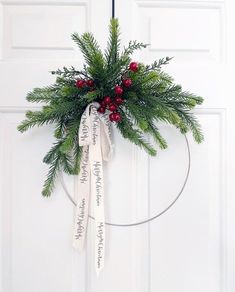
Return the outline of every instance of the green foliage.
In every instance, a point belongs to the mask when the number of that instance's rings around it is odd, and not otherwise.
[[[121,85],[122,79],[131,77],[132,83],[131,87],[125,88],[123,95],[124,103],[118,108],[122,118],[116,125],[123,137],[146,150],[149,155],[156,155],[156,149],[148,141],[148,135],[152,136],[154,142],[162,149],[168,147],[156,124],[160,121],[173,125],[184,134],[191,131],[196,142],[200,143],[203,139],[201,128],[191,111],[195,106],[204,102],[201,97],[182,90],[181,86],[174,83],[173,78],[162,70],[162,66],[167,65],[172,58],[167,57],[157,60],[150,65],[138,64],[138,69],[135,73],[129,70],[132,54],[136,51],[147,47],[147,45],[133,40],[120,52],[120,31],[117,19],[111,19],[109,28],[110,34],[106,49],[103,53],[91,32],[80,35],[75,33],[71,36],[83,54],[86,63],[81,71],[73,67],[60,69],[50,72],[57,77],[54,85],[41,88],[36,88],[26,96],[28,102],[43,103],[42,109],[34,112],[30,111],[26,112],[26,118],[18,127],[19,131],[24,132],[33,127],[49,124],[55,124],[54,136],[56,140],[53,146],[42,160],[49,165],[49,171],[42,192],[43,196],[50,196],[53,190],[58,173],[62,170],[69,174],[78,174],[80,170],[80,164],[82,149],[79,145],[78,134],[81,116],[88,104],[94,101],[101,101],[105,94],[115,98],[114,89],[115,85]],[[88,80],[93,80],[94,84],[92,88],[88,86],[81,88],[75,86],[77,79]]]
[[[109,40],[107,46],[107,48],[105,52],[106,66],[107,69],[114,64],[119,57],[120,41],[120,34],[118,20],[114,18],[112,19],[111,19],[109,28],[110,32],[110,35]]]

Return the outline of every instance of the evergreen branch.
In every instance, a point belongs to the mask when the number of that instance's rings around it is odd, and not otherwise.
[[[99,46],[93,35],[90,33],[84,33],[81,37],[76,33],[75,32],[72,36],[73,40],[77,43],[84,56],[85,60],[89,67],[87,69],[90,75],[94,78],[99,79],[100,75],[101,74],[105,74],[104,65],[104,58]]]
[[[50,165],[49,171],[47,175],[47,177],[44,183],[42,193],[43,196],[48,197],[50,196],[53,190],[55,185],[55,181],[58,174],[58,172],[60,169],[60,157],[61,156],[57,155],[55,161],[54,159],[54,163]]]
[[[107,69],[112,63],[112,65],[117,61],[119,53],[120,43],[119,37],[120,35],[118,20],[114,18],[110,20],[109,33],[110,35],[107,48],[105,52],[105,56],[107,65]]]
[[[47,164],[51,164],[55,161],[57,157],[60,152],[60,148],[62,144],[64,141],[64,139],[60,139],[62,140],[57,140],[57,142],[55,142],[53,146],[45,156],[43,159],[43,162]]]
[[[55,98],[57,87],[55,86],[47,86],[49,87],[39,88],[35,88],[33,91],[28,93],[26,97],[27,101],[32,102],[44,102],[48,103],[52,101],[53,98]]]
[[[51,118],[53,117],[44,115],[41,111],[37,111],[33,112],[31,111],[27,111],[26,114],[26,116],[28,119],[23,120],[19,126],[16,128],[22,133],[35,126],[41,126],[45,124],[49,124],[54,122],[56,120]]]
[[[55,182],[57,176],[59,171],[62,169],[67,173],[69,174],[73,174],[75,173],[74,169],[73,160],[71,156],[69,155],[70,149],[65,150],[63,147],[67,140],[66,138],[57,141],[46,155],[43,160],[43,162],[50,165],[48,174],[43,187],[42,195],[47,197],[50,196],[54,188]]]
[[[26,114],[27,119],[25,119],[18,127],[19,132],[24,132],[31,128],[35,126],[41,126],[45,124],[49,124],[57,122],[60,122],[67,118],[68,118],[69,114],[74,112],[78,106],[78,103],[77,106],[74,102],[70,101],[65,102],[61,103],[58,105],[52,105],[44,106],[41,111],[27,111]]]
[[[133,124],[123,111],[121,111],[122,113],[122,121],[117,124],[117,127],[120,131],[123,137],[126,138],[136,145],[144,149],[149,155],[154,156],[156,155],[156,151],[144,138],[143,134],[140,130],[136,129],[134,129],[134,125]]]
[[[59,69],[55,70],[56,71],[51,71],[51,74],[61,76],[65,78],[69,77],[70,78],[74,78],[78,76],[82,76],[86,78],[88,78],[88,76],[85,70],[83,71],[76,70],[72,65],[70,68],[63,67],[63,70]]]
[[[201,127],[197,120],[190,112],[181,110],[182,109],[175,109],[180,117],[182,121],[179,125],[181,129],[182,126],[182,133],[185,133],[185,128],[190,129],[196,142],[199,143],[201,143],[204,139],[203,133],[202,132]]]
[[[67,155],[63,153],[61,156],[61,164],[63,168],[63,171],[68,174],[72,175],[74,174],[74,170],[73,163],[72,159],[70,155]]]
[[[154,71],[157,69],[159,69],[164,65],[170,64],[168,63],[174,58],[172,57],[164,57],[166,58],[162,58],[158,60],[154,61],[154,63],[150,65],[146,65],[145,68],[145,72]]]
[[[50,150],[46,155],[43,160],[44,163],[50,164],[50,165],[46,180],[45,180],[42,192],[42,195],[47,197],[50,196],[54,188],[56,178],[59,170],[60,170],[61,158],[60,147],[63,142],[63,140],[58,140],[53,146]]]
[[[82,152],[82,148],[84,148],[78,145],[80,144],[76,143],[73,151],[73,159],[74,163],[73,170],[73,174],[78,175],[78,174],[80,171],[80,167]]]
[[[80,37],[77,33],[73,33],[75,34],[72,34],[72,38],[79,47],[81,51],[82,52],[86,62],[88,65],[92,65],[93,60],[93,56],[91,50],[90,51],[90,46],[88,47],[86,43],[84,41],[82,36]]]
[[[166,149],[167,147],[167,143],[166,141],[161,135],[158,128],[152,123],[150,122],[148,125],[148,131],[153,137],[155,141],[159,146],[162,149]]]
[[[124,47],[123,55],[128,56],[132,55],[135,52],[133,51],[140,50],[147,47],[149,45],[147,44],[142,43],[135,41],[130,41],[127,47],[125,49]]]
[[[54,137],[57,139],[61,139],[64,135],[66,128],[64,121],[60,121],[56,126],[55,130],[54,131]]]

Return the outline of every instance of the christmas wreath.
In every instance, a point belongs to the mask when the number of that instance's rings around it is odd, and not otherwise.
[[[39,111],[26,111],[26,118],[18,127],[19,131],[24,132],[33,127],[48,124],[55,124],[54,136],[56,140],[53,146],[46,155],[43,161],[50,165],[48,174],[42,192],[43,196],[50,196],[53,190],[58,172],[63,171],[72,175],[78,175],[80,170],[83,146],[79,138],[78,132],[81,124],[82,116],[87,108],[92,104],[100,117],[106,116],[106,123],[110,121],[120,132],[122,136],[145,150],[152,156],[156,156],[156,150],[149,142],[148,135],[152,136],[157,145],[163,150],[167,145],[156,124],[161,121],[175,126],[183,134],[191,131],[196,142],[200,143],[203,139],[200,125],[191,111],[196,105],[202,103],[203,98],[183,90],[181,86],[174,83],[173,79],[162,70],[162,66],[168,64],[171,58],[162,58],[150,65],[145,65],[139,62],[132,61],[131,56],[133,52],[147,47],[147,45],[133,40],[120,52],[120,35],[118,19],[111,19],[109,30],[110,34],[106,50],[102,52],[92,33],[87,32],[81,35],[74,33],[72,38],[78,46],[83,54],[86,63],[81,71],[73,67],[60,69],[50,72],[57,76],[55,84],[42,88],[36,88],[26,96],[28,102],[45,103]],[[89,107],[88,115],[92,108]]]

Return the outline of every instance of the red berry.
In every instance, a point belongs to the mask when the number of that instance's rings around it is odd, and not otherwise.
[[[104,108],[106,107],[102,107],[102,106],[98,108],[98,112],[102,114],[104,114],[106,109]]]
[[[84,87],[85,83],[85,81],[83,80],[77,80],[76,82],[76,86],[77,88],[81,88]]]
[[[117,95],[121,95],[123,92],[123,91],[122,87],[117,85],[116,87],[115,85],[115,92]]]
[[[129,78],[125,79],[122,81],[122,82],[125,87],[130,87],[132,84],[132,80]]]
[[[115,100],[116,104],[120,105],[121,104],[125,101],[120,97],[118,96],[114,98],[116,99]]]
[[[94,81],[90,79],[91,80],[87,80],[86,82],[87,86],[92,87],[94,86]]]
[[[112,102],[109,106],[109,110],[112,111],[116,111],[117,110],[117,106],[114,104]]]
[[[120,122],[121,121],[121,117],[120,113],[116,112],[116,114],[115,112],[113,118],[115,122]]]
[[[105,96],[103,99],[104,103],[107,105],[109,105],[111,103],[111,99],[110,96]]]
[[[104,101],[103,99],[100,103],[100,106],[105,108],[106,106],[105,102]]]
[[[129,69],[134,72],[136,72],[138,69],[138,63],[136,62],[131,62],[129,66]]]
[[[110,121],[113,122],[114,121],[114,117],[115,113],[111,113],[109,116]]]

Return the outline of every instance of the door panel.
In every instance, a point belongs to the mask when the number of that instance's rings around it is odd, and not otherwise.
[[[140,39],[150,44],[146,52],[137,54],[135,58],[148,62],[166,56],[175,56],[166,70],[187,90],[191,90],[205,97],[204,106],[197,109],[196,114],[202,125],[205,135],[205,142],[198,147],[189,136],[189,141],[191,157],[191,165],[189,178],[181,198],[169,212],[150,224],[147,237],[149,242],[148,252],[149,270],[148,291],[226,291],[228,277],[226,263],[226,242],[227,238],[226,227],[226,156],[227,106],[231,101],[225,92],[224,87],[228,66],[226,62],[227,55],[225,39],[226,23],[225,14],[225,3],[221,1],[134,1],[128,1],[128,9],[123,10],[124,1],[120,1],[117,9],[123,28],[128,27],[125,31],[125,39],[129,38]],[[184,153],[188,151],[180,144],[183,137],[178,137],[176,133],[169,133],[169,128],[166,134],[172,135],[167,139],[170,141],[168,150],[160,152],[157,159],[150,159],[148,178],[149,200],[149,215],[153,214],[154,210],[161,208],[175,196],[182,183],[180,176],[184,174],[187,162]]]
[[[110,17],[111,5],[108,1],[55,1],[0,1],[0,121],[0,162],[1,182],[0,211],[0,244],[1,248],[0,259],[0,292],[33,292],[42,291],[49,292],[85,291],[85,255],[79,255],[71,246],[73,214],[73,207],[66,197],[59,183],[55,191],[54,196],[47,200],[40,195],[47,169],[46,165],[41,160],[53,142],[52,127],[47,127],[43,129],[34,129],[22,136],[15,128],[24,117],[24,112],[28,109],[37,109],[39,106],[26,103],[25,94],[33,88],[51,84],[55,79],[48,72],[60,67],[73,65],[80,66],[83,62],[81,56],[73,42],[69,37],[72,32],[93,31],[103,47],[103,39],[107,34],[107,25]],[[65,178],[71,194],[74,190],[74,178]],[[98,21],[96,14],[100,5],[104,7],[99,13],[102,22]]]

